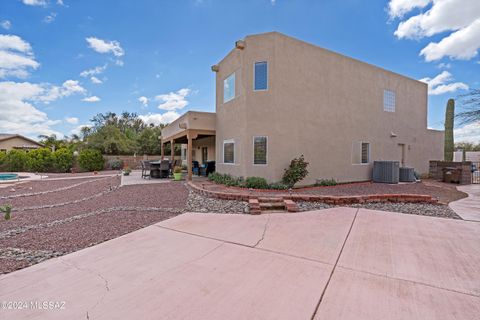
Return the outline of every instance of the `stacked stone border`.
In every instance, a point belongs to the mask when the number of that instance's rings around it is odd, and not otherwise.
[[[300,201],[321,202],[334,205],[346,205],[359,203],[380,202],[395,202],[418,203],[438,203],[438,199],[429,195],[411,194],[376,194],[366,195],[344,196],[311,195],[303,194],[281,194],[277,196],[285,200]],[[187,184],[192,190],[208,197],[225,200],[233,200],[249,202],[250,199],[255,199],[260,196],[253,191],[250,193],[231,193],[207,190],[200,187],[194,183],[189,181]]]

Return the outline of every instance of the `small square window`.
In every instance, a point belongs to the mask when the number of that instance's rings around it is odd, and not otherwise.
[[[361,149],[361,162],[362,164],[366,164],[370,162],[370,144],[368,143],[362,142]]]
[[[235,144],[233,140],[225,140],[223,146],[223,162],[226,164],[233,164],[235,161],[235,154],[234,156],[235,150]]]
[[[257,62],[255,63],[254,72],[254,90],[267,90],[268,86],[268,67],[267,62],[263,61],[264,62]]]
[[[389,112],[395,112],[395,108],[396,102],[395,92],[393,91],[388,90],[384,90],[383,105],[384,103],[384,111]]]
[[[267,164],[267,137],[263,136],[258,136],[254,137],[254,164]]]
[[[225,79],[224,80],[224,92],[223,102],[225,103],[235,98],[235,73],[233,73]]]

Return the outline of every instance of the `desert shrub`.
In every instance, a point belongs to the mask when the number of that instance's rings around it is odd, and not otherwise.
[[[25,151],[12,149],[8,152],[4,158],[3,163],[3,165],[7,171],[27,171],[28,157]]]
[[[247,188],[260,189],[268,189],[269,186],[267,182],[264,178],[258,177],[247,177],[245,181],[245,185]]]
[[[104,165],[104,160],[102,155],[100,151],[95,149],[85,149],[80,152],[80,153],[78,157],[78,162],[80,166],[83,170],[90,171],[95,171],[102,170]]]
[[[232,176],[228,174],[223,174],[215,172],[209,174],[208,179],[216,183],[225,185],[230,186],[242,186],[243,184],[243,178],[239,177],[239,178]]]
[[[6,220],[10,220],[11,218],[12,205],[8,204],[1,206],[0,207],[0,212],[4,213],[4,219]]]
[[[123,168],[124,164],[122,160],[118,159],[109,159],[107,163],[107,167],[112,170],[119,170]]]
[[[316,181],[315,186],[334,186],[338,184],[336,180],[332,178],[333,179],[322,179]]]
[[[273,183],[268,186],[269,189],[276,190],[285,190],[289,189],[289,186],[288,186],[281,182],[275,182],[277,183]]]
[[[0,170],[1,172],[4,165],[7,154],[5,152],[1,152],[0,150]]]
[[[292,187],[298,182],[304,179],[308,174],[307,165],[308,167],[308,162],[305,162],[303,154],[298,158],[294,158],[291,162],[289,166],[285,171],[282,180],[283,183],[290,187]]]
[[[61,148],[52,153],[53,163],[53,167],[55,171],[60,172],[69,172],[69,171],[73,166],[73,152],[70,150],[66,148]]]
[[[47,172],[51,170],[53,166],[53,162],[52,151],[48,148],[39,148],[31,151],[27,153],[28,158],[27,167],[29,171],[36,172]]]

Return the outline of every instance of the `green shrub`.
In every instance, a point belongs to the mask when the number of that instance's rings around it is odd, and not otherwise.
[[[269,189],[276,190],[285,190],[289,189],[289,187],[283,183],[281,182],[275,182],[277,183],[273,183],[269,185]]]
[[[11,215],[12,205],[8,204],[5,205],[0,207],[0,211],[4,213],[4,218],[5,220],[9,220],[11,219]]]
[[[98,171],[103,169],[104,165],[104,160],[102,155],[100,151],[95,149],[86,149],[81,151],[78,157],[78,162],[80,166],[83,170],[90,171]]]
[[[309,163],[304,160],[304,156],[302,155],[298,158],[294,158],[291,162],[289,166],[285,171],[282,179],[283,183],[290,187],[292,187],[298,182],[304,179],[308,174],[307,167]]]
[[[222,174],[215,172],[209,174],[208,179],[216,183],[221,184],[228,186],[242,186],[244,181],[242,177],[237,178],[232,176],[228,174]]]
[[[65,172],[69,172],[70,170],[73,166],[73,152],[70,150],[66,148],[60,148],[62,149],[58,149],[52,154],[53,162],[53,166],[55,171],[64,173]]]
[[[53,166],[53,162],[52,151],[48,148],[39,148],[31,151],[27,153],[28,158],[28,162],[27,166],[29,171],[36,172],[47,172],[51,170]]]
[[[269,186],[267,182],[264,178],[258,177],[247,177],[245,181],[245,187],[249,188],[258,189],[268,189]]]
[[[322,179],[316,181],[315,186],[334,186],[338,184],[336,180],[332,178],[333,179]]]
[[[3,163],[4,161],[3,166],[5,167],[7,171],[17,171],[15,172],[23,171],[27,171],[28,157],[25,151],[12,149],[8,152],[4,158]]]
[[[1,152],[0,150],[0,170],[1,172],[4,165],[7,154],[5,152]]]
[[[123,161],[119,159],[109,159],[107,163],[107,167],[112,170],[119,170],[123,168]]]

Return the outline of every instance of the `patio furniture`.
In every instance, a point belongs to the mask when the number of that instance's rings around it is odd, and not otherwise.
[[[149,161],[150,167],[150,177],[153,178],[161,178],[161,173],[160,169],[161,161]]]
[[[160,163],[159,168],[160,174],[160,178],[168,178],[170,171],[170,162],[167,160],[162,160]]]
[[[148,178],[152,177],[150,175],[151,166],[149,161],[141,160],[143,161],[140,161],[142,172],[141,178]]]
[[[200,169],[200,175],[204,176],[208,176],[210,173],[215,172],[215,161],[209,161],[205,163],[204,163]]]
[[[192,173],[195,175],[199,175],[200,171],[200,169],[199,162],[197,161],[192,161]]]

